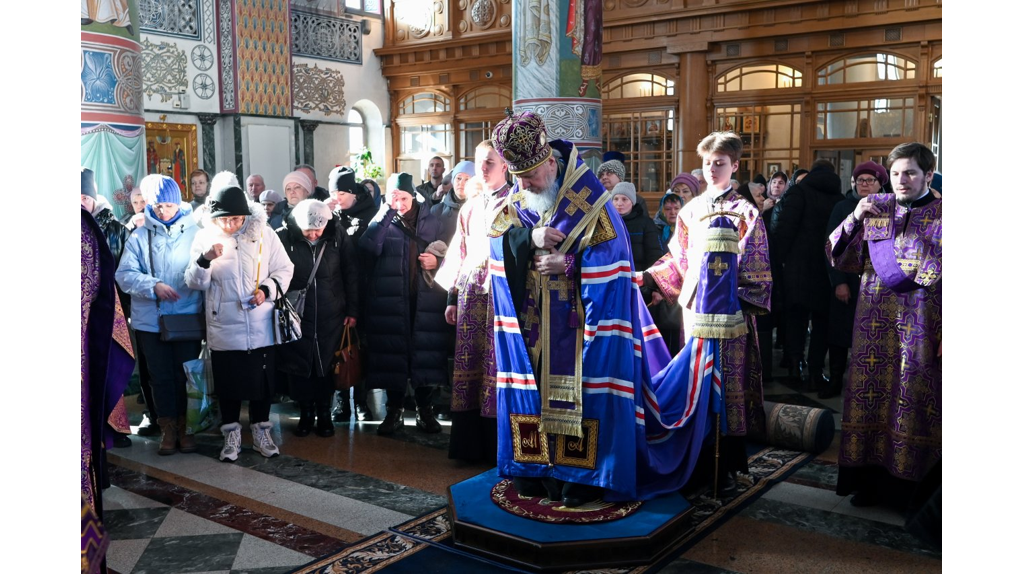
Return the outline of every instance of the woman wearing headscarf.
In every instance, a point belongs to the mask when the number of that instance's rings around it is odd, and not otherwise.
[[[204,292],[208,347],[211,352],[212,369],[222,413],[224,442],[219,459],[236,461],[241,445],[240,410],[243,401],[249,401],[249,419],[254,449],[269,458],[280,453],[270,435],[272,425],[269,421],[275,370],[275,346],[274,301],[290,283],[294,267],[277,236],[267,225],[267,215],[262,205],[248,200],[245,192],[238,185],[213,190],[207,201],[208,212],[205,224],[194,240],[185,279],[188,287]]]
[[[425,433],[437,433],[442,429],[434,416],[432,402],[434,393],[447,379],[447,357],[452,341],[444,315],[447,299],[447,291],[433,283],[433,274],[440,263],[436,248],[441,232],[440,220],[431,213],[424,197],[416,192],[409,173],[392,174],[387,183],[387,203],[382,206],[359,241],[359,246],[370,253],[374,260],[367,291],[366,321],[369,341],[368,350],[367,387],[384,389],[387,393],[387,415],[378,429],[378,434],[389,435],[403,428],[403,405],[407,384],[414,389],[417,408],[416,426]]]
[[[131,297],[130,318],[137,340],[144,350],[148,380],[152,390],[156,420],[163,432],[158,454],[169,455],[179,450],[185,453],[194,452],[197,448],[192,429],[186,428],[186,377],[182,364],[199,356],[201,346],[200,341],[161,341],[159,316],[201,313],[203,295],[186,285],[184,274],[189,263],[192,243],[198,231],[190,204],[182,203],[180,190],[173,178],[153,173],[142,179],[139,188],[146,202],[143,224],[128,238],[115,278],[121,289]]]
[[[130,232],[136,228],[141,227],[144,221],[144,211],[147,205],[146,200],[143,196],[140,182],[140,186],[133,189],[129,197],[129,202],[130,208],[120,221]]]
[[[293,433],[303,438],[312,432],[314,415],[316,419],[315,433],[322,437],[334,436],[334,429],[330,411],[333,400],[334,384],[331,369],[336,360],[335,351],[339,348],[344,327],[355,327],[358,313],[357,268],[352,243],[337,218],[324,202],[307,198],[294,207],[277,233],[287,254],[295,266],[288,292],[289,298],[296,301],[305,293],[301,309],[301,339],[278,347],[278,369],[288,375],[290,397],[300,404],[300,420]]]

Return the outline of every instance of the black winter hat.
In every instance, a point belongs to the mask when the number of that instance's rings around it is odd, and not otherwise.
[[[95,181],[94,172],[90,169],[83,167],[81,169],[81,195],[85,195],[97,200],[97,187]]]
[[[230,216],[248,216],[252,214],[249,205],[245,192],[240,187],[232,186],[213,191],[206,203],[209,208],[211,218]]]
[[[328,191],[333,192],[340,191],[358,195],[361,191],[365,193],[365,188],[361,186],[356,182],[355,173],[350,167],[344,166],[338,166],[333,169],[330,174],[328,180],[329,187]]]

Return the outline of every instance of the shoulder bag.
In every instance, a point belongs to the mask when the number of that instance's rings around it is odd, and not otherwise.
[[[299,317],[302,318],[304,313],[304,306],[307,292],[315,278],[315,274],[317,270],[327,245],[324,243],[318,255],[316,256],[313,267],[306,285],[303,289],[286,292],[286,296]]]
[[[171,315],[164,315],[160,313],[160,300],[157,296],[156,301],[160,338],[162,342],[195,341],[204,339],[206,334],[205,313],[195,313]],[[149,244],[149,262],[150,272],[156,278],[153,263],[153,233],[151,229],[147,229]]]
[[[290,343],[298,340],[302,337],[301,326],[301,319],[289,300],[284,294],[282,287],[276,278],[270,277],[274,282],[277,289],[277,297],[274,302],[273,320],[274,324],[274,333],[275,337],[274,344],[278,345]]]

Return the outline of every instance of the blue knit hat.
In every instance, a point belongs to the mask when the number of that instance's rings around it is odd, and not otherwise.
[[[155,205],[161,203],[172,203],[177,205],[181,205],[181,191],[174,179],[160,174],[150,174],[143,178],[139,186],[148,205]]]
[[[458,163],[453,169],[451,173],[452,177],[458,174],[463,173],[471,177],[476,176],[476,170],[475,165],[472,161],[464,160]]]

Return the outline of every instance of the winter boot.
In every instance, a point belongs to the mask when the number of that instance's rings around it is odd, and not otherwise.
[[[183,453],[190,453],[194,452],[198,449],[195,439],[194,434],[187,434],[186,415],[180,415],[177,420],[178,425],[177,434],[179,451]]]
[[[295,436],[302,437],[308,436],[312,431],[314,422],[314,410],[312,401],[300,402],[300,419],[298,424],[293,433]]]
[[[389,407],[386,415],[382,423],[378,426],[377,433],[379,435],[386,436],[391,435],[404,428],[404,420],[403,418],[404,410],[400,402],[398,407]]]
[[[279,455],[279,449],[274,443],[270,434],[273,425],[268,421],[264,421],[249,425],[253,439],[253,448],[265,457],[269,458]]]
[[[158,423],[162,431],[162,436],[159,449],[157,454],[164,455],[169,455],[177,453],[178,426],[178,422],[175,418],[167,417],[159,417]]]
[[[442,429],[433,412],[433,405],[428,404],[417,406],[416,425],[423,433],[432,434],[440,433]]]
[[[233,462],[237,460],[241,445],[241,426],[238,422],[221,425],[220,429],[224,437],[224,444],[218,458],[222,461],[231,461]]]
[[[329,402],[317,402],[315,406],[316,416],[317,420],[316,424],[315,433],[321,437],[330,437],[334,435],[335,431],[330,410],[330,406]],[[349,410],[349,418],[345,419],[346,425],[351,417],[351,410]],[[346,403],[349,398],[345,397]]]

